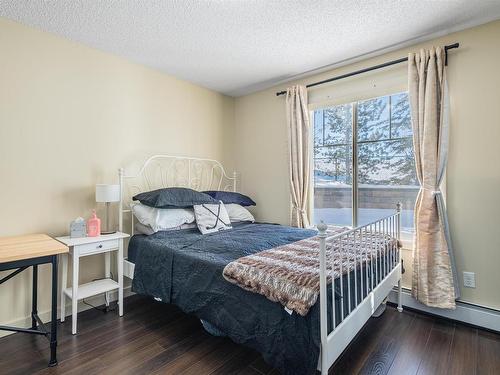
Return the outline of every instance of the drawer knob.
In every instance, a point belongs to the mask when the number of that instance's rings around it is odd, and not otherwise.
[[[98,248],[102,248],[103,246],[101,243],[98,247]]]

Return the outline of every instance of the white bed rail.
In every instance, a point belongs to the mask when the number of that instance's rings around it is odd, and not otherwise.
[[[399,247],[401,223],[401,204],[398,203],[394,214],[388,216],[345,232],[329,236],[327,232],[327,226],[322,223],[317,226],[320,240],[320,325],[321,355],[318,367],[322,375],[328,374],[328,369],[335,361],[397,283],[399,290],[398,310],[402,312],[401,301],[401,256]],[[336,279],[334,273],[336,259],[341,259],[336,268],[340,267],[340,276]],[[340,253],[339,257],[327,256],[328,251],[333,253],[334,249]],[[336,294],[339,298],[340,311],[336,311]],[[345,258],[346,244],[352,248]],[[339,286],[340,296],[336,292],[336,286]],[[331,292],[331,302],[327,297]],[[331,291],[327,288],[331,282]],[[360,255],[362,259],[358,259],[358,250]],[[347,265],[343,260],[347,258]],[[354,257],[351,250],[354,249]],[[347,287],[343,284],[347,281]]]

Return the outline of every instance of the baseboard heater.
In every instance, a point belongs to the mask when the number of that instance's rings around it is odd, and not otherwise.
[[[422,304],[412,297],[410,289],[403,288],[402,297],[402,305],[406,307],[453,320],[465,323],[490,330],[500,332],[500,311],[495,309],[480,306],[464,302],[457,301],[456,310],[432,308]],[[388,301],[392,303],[397,303],[397,290],[393,289],[389,295]]]

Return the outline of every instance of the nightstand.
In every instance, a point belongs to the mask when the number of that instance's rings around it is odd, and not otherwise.
[[[110,291],[118,290],[118,300],[119,316],[123,316],[123,239],[129,237],[129,235],[121,232],[117,232],[112,234],[103,235],[96,237],[71,238],[67,236],[55,238],[69,247],[72,258],[73,274],[72,287],[67,288],[68,258],[68,254],[62,255],[62,279],[61,302],[61,322],[64,322],[65,316],[66,298],[69,297],[72,301],[72,335],[77,333],[77,312],[78,301],[89,297],[105,293],[109,296]],[[105,254],[105,278],[79,285],[79,258],[98,254]],[[111,252],[118,251],[117,262],[117,281],[111,279]],[[109,304],[109,299],[108,297],[106,303]]]

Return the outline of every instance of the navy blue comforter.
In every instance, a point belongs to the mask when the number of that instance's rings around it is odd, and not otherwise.
[[[293,228],[270,224],[240,224],[229,230],[206,235],[201,235],[197,229],[190,229],[157,233],[151,236],[137,235],[133,236],[129,245],[129,259],[135,263],[135,272],[132,287],[134,292],[160,298],[165,302],[177,305],[184,311],[207,321],[224,333],[234,341],[255,349],[261,353],[266,361],[286,374],[310,374],[315,372],[319,355],[319,304],[315,305],[305,317],[286,312],[281,304],[268,300],[264,296],[246,291],[226,281],[222,275],[223,268],[230,262],[238,258],[315,235],[316,231]]]

